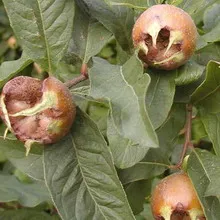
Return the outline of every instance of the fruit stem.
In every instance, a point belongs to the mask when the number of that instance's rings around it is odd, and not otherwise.
[[[88,68],[86,63],[83,63],[81,67],[81,72],[80,70],[81,74],[79,76],[73,79],[66,82],[65,85],[69,88],[70,88],[75,85],[76,85],[81,82],[87,79],[88,79]]]
[[[191,135],[192,119],[192,104],[187,104],[186,107],[187,114],[186,118],[185,129],[185,139],[183,147],[179,161],[176,165],[170,167],[170,168],[175,169],[181,169],[181,165],[182,166],[185,155],[188,148],[192,146],[191,141]]]

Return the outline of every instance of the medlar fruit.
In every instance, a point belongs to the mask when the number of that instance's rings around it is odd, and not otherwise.
[[[132,35],[134,46],[140,49],[139,53],[139,57],[148,65],[157,68],[167,70],[172,70],[184,64],[190,57],[193,53],[196,47],[197,31],[196,27],[192,19],[186,12],[179,8],[171,5],[161,4],[163,5],[155,5],[151,7],[141,14],[137,20],[134,26]]]
[[[181,173],[176,173],[169,176],[161,180],[154,190],[152,196],[151,201],[151,205],[153,216],[158,220],[184,220],[188,219],[195,220],[205,220],[202,207],[192,184],[187,174],[180,172]]]
[[[42,81],[31,77],[23,76],[19,76],[7,82],[3,88],[0,99],[1,107],[1,117],[6,124],[9,130],[20,140],[26,143],[27,147],[31,142],[36,142],[44,144],[48,144],[55,143],[67,134],[74,120],[76,112],[75,105],[72,100],[72,97],[67,87],[59,80],[53,77],[49,77]]]

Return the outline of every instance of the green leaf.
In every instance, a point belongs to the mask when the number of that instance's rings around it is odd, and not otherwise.
[[[0,149],[11,163],[17,168],[28,175],[29,176],[37,180],[45,181],[44,180],[43,172],[42,155],[42,146],[37,144],[32,145],[32,149],[27,157],[25,156],[25,152],[26,150],[23,143],[15,139],[10,137],[10,136],[5,139],[4,140],[2,136],[0,136]],[[1,127],[2,132],[0,133],[4,132],[5,127]]]
[[[155,220],[154,216],[153,218],[151,207],[149,203],[145,203],[144,205],[144,209],[138,216],[134,216],[136,217],[136,220]]]
[[[148,8],[149,7],[156,4],[160,4],[164,1],[162,0],[135,0],[137,1],[129,0],[109,0],[110,4],[113,5],[118,5],[125,6],[137,9],[143,9],[143,10]]]
[[[197,113],[196,117],[192,120],[192,140],[196,142],[197,143],[199,143],[200,140],[205,138],[206,136],[207,138],[207,133],[206,131],[200,115]]]
[[[46,1],[38,0],[28,0],[30,1],[22,0],[3,0],[11,25],[24,50],[30,58],[40,64],[42,68],[46,70],[51,73],[55,70],[59,62],[63,57],[68,45],[71,35],[73,25],[74,9],[74,1],[68,0],[50,0]]]
[[[131,37],[131,33],[134,23],[134,13],[132,9],[126,7],[120,6],[115,6],[110,4],[110,1],[106,0],[107,1],[93,0],[83,0],[92,16],[98,20],[101,23],[110,31],[114,34],[116,39],[122,47],[124,50],[129,51],[133,46],[132,40]]]
[[[105,28],[101,23],[95,20],[88,16],[85,12],[81,11],[79,7],[76,7],[76,12],[74,20],[74,28],[69,46],[67,53],[70,57],[75,55],[79,57],[82,61],[84,63],[88,63],[89,59],[93,56],[99,53],[105,44],[109,41],[112,36],[112,33]]]
[[[190,14],[196,23],[197,24],[202,21],[203,17],[204,16],[202,16],[206,8],[214,3],[219,0],[196,0],[198,1],[190,0],[185,0],[180,4],[177,6],[181,8],[185,11]]]
[[[134,214],[136,215],[136,214],[140,213],[143,209],[143,203],[145,202],[145,198],[150,195],[151,191],[151,180],[140,180],[142,181],[133,182],[124,186],[128,199]]]
[[[216,62],[212,61],[210,61],[206,69],[206,77],[204,81],[196,90],[192,95],[191,100],[194,104],[197,104],[204,107],[207,107],[208,111],[213,113],[216,112],[220,111],[220,100],[220,95],[219,91],[220,83],[220,67],[219,69],[220,64]],[[212,103],[212,105],[209,104]]]
[[[107,131],[107,121],[109,110],[107,104],[99,103],[94,101],[90,101],[87,108],[87,111],[86,111],[90,118],[95,122],[98,127],[100,131],[103,135],[104,137],[108,136],[106,135]]]
[[[111,65],[104,60],[97,58],[93,58],[94,64],[89,72],[91,84],[91,89],[90,94],[93,98],[108,100],[110,105],[110,114],[113,120],[115,129],[117,129],[117,133],[124,138],[129,140],[134,144],[133,153],[130,163],[130,166],[142,159],[150,147],[156,147],[158,146],[156,134],[153,129],[145,108],[145,94],[150,80],[148,75],[143,73],[143,68],[141,62],[134,55],[130,60],[126,62],[124,66],[119,66]],[[126,145],[119,147],[119,151],[125,151]],[[129,166],[129,156],[125,166]],[[141,145],[138,147],[134,146]]]
[[[51,216],[45,212],[41,212],[36,210],[25,209],[21,209],[19,210],[12,210],[0,211],[0,220],[35,220],[58,220],[61,219],[57,216]]]
[[[121,135],[120,134],[115,126],[113,119],[114,118],[109,117],[108,121],[107,132],[108,140],[114,160],[114,163],[116,167],[123,169],[130,167],[136,164],[140,159],[141,158],[143,158],[143,147],[133,142],[129,139],[125,138]]]
[[[180,131],[184,127],[185,121],[185,105],[179,104],[175,104],[172,108],[170,113],[165,123],[159,128],[157,132],[159,140],[160,147],[155,149],[150,149],[142,161],[139,162],[132,167],[127,169],[121,170],[118,172],[122,183],[127,184],[136,181],[146,179],[150,179],[163,173],[167,169],[169,168],[170,164],[169,160],[172,154],[178,136]]]
[[[5,41],[1,41],[3,42],[0,42],[0,56],[1,58],[4,54],[9,48],[9,47]]]
[[[220,139],[219,135],[220,123],[220,113],[213,114],[211,113],[207,113],[207,112],[204,108],[200,108],[199,111],[201,116],[201,120],[202,120],[204,126],[209,138],[213,144],[213,147],[215,152],[219,157],[220,155]]]
[[[158,158],[159,156],[161,160],[161,156],[158,150],[157,152],[150,150],[149,150],[149,151],[143,160],[139,162],[133,166],[129,168],[121,170],[118,171],[119,176],[121,181],[123,185],[131,183],[137,181],[141,180],[150,179],[157,176],[161,174],[166,170],[169,169],[169,164],[158,162],[154,160],[159,160]]]
[[[184,85],[191,83],[198,80],[203,74],[205,67],[191,60],[184,65],[176,70],[178,76],[175,80],[175,82],[177,86]]]
[[[30,154],[26,157],[20,158],[14,158],[12,157],[8,158],[13,165],[20,170],[25,173],[32,178],[40,181],[44,181],[43,166],[42,155],[38,155]]]
[[[166,4],[175,5],[176,6],[180,5],[183,1],[184,0],[166,0]]]
[[[60,81],[65,82],[66,82],[73,79],[73,78],[78,76],[82,65],[78,58],[78,60],[73,64],[69,64],[63,61],[59,62],[59,64],[55,72],[54,73],[54,77],[58,78]],[[72,56],[71,58],[73,58]],[[72,60],[73,62],[73,59]]]
[[[220,56],[220,43],[213,43],[209,44],[203,48],[195,52],[194,57],[195,61],[200,64],[203,65],[207,65],[210,60],[213,60],[218,61]]]
[[[167,119],[163,125],[157,130],[157,134],[159,138],[160,148],[156,149],[153,149],[154,152],[158,151],[157,152],[155,156],[157,155],[156,160],[157,161],[163,162],[167,164],[171,163],[170,162],[169,160],[172,154],[174,149],[178,143],[177,143],[181,132],[185,125],[186,112],[186,108],[185,104],[176,104],[174,103],[171,109]]]
[[[220,214],[218,210],[220,209],[219,198],[219,192],[220,184],[219,186],[220,180],[220,174],[219,165],[220,163],[219,158],[206,151],[197,149],[193,151],[188,160],[187,171],[191,179],[196,190],[200,200],[203,206],[205,214],[207,219],[217,220],[220,218]],[[213,190],[216,189],[215,193]],[[212,197],[209,196],[211,195]]]
[[[162,124],[166,119],[173,103],[173,100],[175,92],[175,79],[176,75],[175,71],[171,72],[164,71],[158,70],[148,70],[151,78],[151,82],[147,92],[146,100],[146,104],[148,112],[149,112],[149,116],[155,129],[156,129],[162,125]]]
[[[199,111],[199,114],[204,125],[206,131],[209,137],[213,144],[214,149],[217,155],[220,155],[220,141],[218,137],[219,135],[219,130],[218,132],[219,126],[220,104],[220,94],[219,90],[220,86],[220,67],[219,69],[220,64],[216,62],[212,61],[210,61],[207,67],[206,72],[206,77],[204,81],[196,90],[192,95],[191,99],[192,101],[197,107]]]
[[[56,144],[45,149],[44,157],[45,175],[46,182],[54,202],[63,220],[67,220],[78,219],[82,220],[95,219],[125,219],[129,220],[134,218],[113,164],[111,153],[97,127],[86,115],[79,111],[78,111],[74,125],[69,135],[64,139]]]
[[[212,5],[205,10],[203,17],[204,26],[203,27],[205,31],[210,31],[215,28],[217,27],[215,27],[219,22],[220,24],[220,3],[216,3]]]
[[[15,176],[2,174],[0,173],[0,202],[4,202],[17,201],[22,205],[28,207],[33,207],[41,203],[46,201],[50,201],[50,198],[47,189],[44,184],[45,183],[35,182],[31,184],[23,184],[18,181]]]
[[[210,183],[207,188],[206,191],[205,196],[217,196],[220,200],[220,181],[219,183],[220,177],[220,158],[208,152],[202,151],[200,153],[199,151],[200,158],[202,161],[206,170],[206,172],[210,181]]]
[[[0,69],[0,88],[2,88],[5,83],[9,80],[15,76],[26,67],[30,64],[32,63],[31,59],[27,57],[27,55],[23,53],[21,58],[17,60],[11,61],[7,61],[1,64]]]
[[[26,150],[23,143],[13,138],[9,137],[8,136],[5,140],[2,135],[1,137],[0,135],[0,150],[1,150],[6,154],[9,159],[9,157],[18,158],[24,158],[25,156],[25,152]],[[41,155],[42,153],[42,146],[37,144],[33,144],[30,153],[30,155]]]
[[[203,35],[203,39],[208,42],[216,42],[220,41],[220,23],[219,21],[218,25],[209,32],[207,34]]]
[[[194,56],[196,52],[201,49],[207,46],[208,44],[205,40],[202,35],[198,35],[197,37],[196,48],[195,53],[193,54]]]

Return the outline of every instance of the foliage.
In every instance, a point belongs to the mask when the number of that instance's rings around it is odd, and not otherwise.
[[[49,74],[54,76],[65,82],[78,76],[82,64],[88,64],[89,79],[70,89],[77,106],[77,117],[68,135],[56,144],[47,146],[35,145],[26,158],[23,144],[10,134],[4,139],[5,126],[0,123],[0,219],[61,219],[65,220],[116,219],[144,219],[153,220],[149,204],[152,190],[158,180],[172,172],[170,166],[177,163],[184,140],[183,136],[186,113],[185,106],[189,103],[193,104],[192,142],[198,149],[187,150],[189,157],[186,168],[203,206],[206,219],[211,220],[220,219],[219,211],[220,207],[220,133],[220,0],[164,0],[50,0],[45,1],[35,0],[1,0],[0,5],[0,87],[16,75],[26,75],[42,79]],[[139,59],[133,45],[131,35],[133,25],[139,14],[152,5],[163,3],[173,4],[187,11],[195,21],[199,35],[197,48],[191,59],[183,66],[175,70],[167,71],[146,68]]]

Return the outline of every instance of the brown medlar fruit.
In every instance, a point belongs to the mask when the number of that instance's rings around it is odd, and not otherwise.
[[[19,76],[6,83],[2,90],[0,103],[1,105],[1,117],[6,124],[8,128],[17,138],[23,142],[25,142],[27,147],[33,142],[36,142],[44,144],[48,144],[55,143],[67,134],[71,127],[75,117],[76,112],[76,108],[69,90],[61,81],[53,77],[49,77],[42,81],[31,77],[23,76]]]
[[[187,220],[185,219],[192,220],[205,220],[202,207],[199,200],[195,190],[187,174],[180,172],[181,173],[176,173],[169,176],[163,179],[158,183],[153,192],[151,200],[151,206],[153,215],[156,220]]]
[[[167,70],[172,70],[184,64],[190,57],[193,53],[195,49],[196,45],[197,33],[197,29],[192,19],[186,12],[179,8],[171,5],[162,4],[160,5],[155,5],[151,7],[141,14],[137,20],[134,26],[132,35],[134,46],[140,49],[139,53],[139,57],[148,65],[157,68]]]

